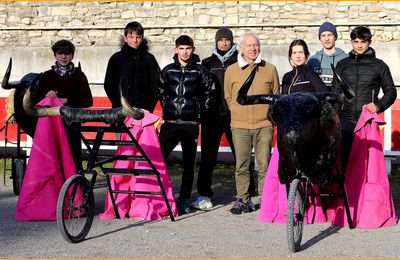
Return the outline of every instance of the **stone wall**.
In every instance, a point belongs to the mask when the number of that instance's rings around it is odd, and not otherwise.
[[[377,49],[378,56],[385,60],[394,72],[400,71],[398,59],[400,55],[399,45],[400,39],[400,2],[298,2],[282,1],[278,2],[260,1],[194,2],[185,1],[169,2],[112,2],[108,1],[94,2],[0,2],[0,61],[0,77],[2,77],[9,57],[13,57],[14,61],[13,77],[18,78],[28,72],[45,70],[52,64],[53,58],[50,49],[51,44],[62,38],[70,39],[77,45],[76,61],[81,61],[83,68],[91,82],[102,82],[108,58],[119,49],[120,39],[125,24],[134,20],[141,22],[146,29],[145,36],[151,41],[151,52],[155,54],[162,67],[171,61],[174,40],[181,34],[188,34],[194,38],[197,51],[202,58],[210,55],[216,29],[223,25],[229,26],[236,37],[248,30],[252,30],[261,37],[265,58],[276,65],[281,75],[288,70],[287,53],[288,44],[295,38],[302,38],[309,44],[311,52],[315,52],[320,46],[317,35],[319,25],[327,20],[336,24],[339,35],[337,45],[346,51],[350,50],[349,32],[355,25],[368,25],[373,33],[373,47]],[[393,73],[396,82],[400,84],[400,75]]]

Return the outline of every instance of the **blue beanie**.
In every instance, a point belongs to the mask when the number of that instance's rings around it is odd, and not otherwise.
[[[331,24],[333,23],[328,22],[324,22],[319,28],[319,31],[318,36],[320,40],[321,33],[327,31],[332,32],[336,39],[337,39],[337,31],[335,25]]]

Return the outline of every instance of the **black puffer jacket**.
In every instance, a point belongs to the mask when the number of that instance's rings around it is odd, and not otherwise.
[[[213,54],[209,57],[203,60],[202,63],[210,72],[212,75],[213,81],[215,85],[215,90],[216,104],[215,108],[218,114],[222,116],[230,113],[229,108],[226,102],[224,94],[224,75],[227,67],[232,64],[237,62],[237,54],[236,45],[231,48],[231,50],[222,57],[220,56],[218,57],[215,49]],[[221,58],[223,59],[228,58],[224,61],[222,61]]]
[[[160,78],[160,68],[154,56],[147,51],[147,42],[143,41],[138,49],[133,48],[125,43],[122,47],[120,51],[111,56],[108,63],[104,84],[105,91],[107,95],[112,103],[112,107],[121,107],[119,88],[120,80],[122,76],[122,94],[126,97],[129,104],[135,107],[147,109],[152,113],[157,103],[157,91],[161,83]]]
[[[363,54],[357,54],[353,51],[349,52],[349,57],[342,60],[337,64],[337,71],[353,89],[355,94],[355,100],[354,104],[346,104],[341,106],[340,111],[340,119],[355,123],[357,122],[362,110],[363,105],[373,102],[378,106],[379,112],[383,112],[393,104],[397,96],[397,92],[388,66],[381,60],[376,58],[375,52],[371,47]],[[333,84],[337,91],[340,91],[338,82],[334,79]],[[381,88],[384,94],[382,98],[378,100],[378,95]]]
[[[318,75],[314,72],[310,71],[306,65],[301,65],[293,68],[293,70],[287,73],[283,76],[282,83],[282,94],[285,94],[299,92],[321,92],[330,91]]]
[[[198,55],[194,54],[193,55],[191,60],[186,67],[182,67],[175,53],[174,62],[166,66],[162,71],[163,84],[159,92],[159,96],[163,110],[163,119],[168,122],[181,123],[196,123],[200,122],[201,112],[203,110],[211,110],[215,105],[215,90],[210,73],[204,66],[198,63],[200,61]]]

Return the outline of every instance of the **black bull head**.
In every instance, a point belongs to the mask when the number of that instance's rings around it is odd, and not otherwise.
[[[15,89],[14,95],[13,100],[14,98],[14,116],[20,128],[26,133],[33,138],[35,132],[37,121],[37,117],[33,117],[28,115],[24,110],[23,105],[23,98],[25,94],[27,89],[32,86],[35,86],[40,76],[40,73],[30,73],[25,75],[20,81],[14,82],[8,82],[11,74],[12,62],[11,57],[8,66],[2,82],[2,89]]]
[[[24,132],[33,137],[35,132],[38,117],[54,116],[61,115],[67,123],[78,122],[94,122],[98,121],[112,124],[122,122],[124,118],[128,116],[138,120],[142,119],[144,116],[144,111],[136,108],[129,105],[125,97],[121,93],[121,100],[122,108],[117,108],[101,110],[93,110],[77,108],[72,108],[67,106],[50,108],[34,108],[33,104],[39,101],[32,92],[34,92],[41,74],[37,73],[30,73],[24,76],[20,81],[14,82],[8,82],[11,74],[12,60],[11,58],[1,85],[3,89],[11,89],[15,88],[14,101],[14,115],[17,122],[20,127]]]
[[[340,149],[341,138],[340,121],[337,113],[334,108],[334,103],[340,103],[351,102],[354,95],[351,89],[342,79],[337,73],[335,76],[343,90],[343,94],[331,92],[315,93],[308,93],[302,92],[284,95],[272,94],[257,95],[247,96],[248,91],[254,79],[257,68],[256,65],[248,78],[240,89],[237,98],[237,102],[242,105],[261,104],[270,104],[270,112],[269,116],[277,128],[277,144],[279,152],[279,178],[281,183],[289,183],[298,175],[302,175],[306,176],[315,184],[322,185],[329,181],[332,170],[337,161]]]

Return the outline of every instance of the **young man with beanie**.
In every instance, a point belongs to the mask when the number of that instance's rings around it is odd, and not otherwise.
[[[335,65],[341,60],[349,56],[341,49],[335,46],[336,39],[338,38],[336,27],[332,23],[328,22],[324,22],[319,28],[318,36],[323,48],[315,54],[311,56],[308,62],[308,66],[310,70],[316,72],[321,78],[326,85],[331,89],[333,77],[333,73],[331,68],[331,64]]]
[[[354,102],[350,104],[345,104],[340,107],[339,114],[341,122],[342,136],[341,154],[342,156],[342,167],[344,171],[347,165],[354,136],[354,130],[362,111],[363,106],[366,105],[367,109],[370,113],[382,113],[394,103],[397,97],[397,93],[391,73],[389,68],[385,62],[376,58],[376,54],[374,49],[370,47],[372,36],[371,32],[368,27],[358,26],[353,29],[350,34],[352,49],[349,53],[349,57],[342,60],[337,64],[336,68],[339,74],[350,86],[355,93]],[[337,91],[340,91],[339,83],[335,78],[333,85]],[[383,96],[378,99],[378,95],[382,89]]]
[[[200,62],[199,56],[193,53],[195,49],[193,39],[186,35],[182,35],[175,40],[175,49],[174,62],[166,66],[161,72],[163,83],[159,91],[159,97],[162,105],[164,122],[161,127],[159,136],[160,144],[165,160],[172,151],[180,142],[182,149],[183,170],[179,200],[177,202],[178,210],[180,215],[190,212],[190,206],[189,201],[191,194],[194,177],[195,163],[199,130],[199,126],[202,114],[208,114],[205,111],[211,110],[215,104],[215,100],[214,87],[211,76],[207,68],[197,62]]]
[[[120,98],[120,85],[121,83],[122,92],[131,106],[146,109],[152,113],[157,103],[157,91],[161,83],[160,78],[160,68],[154,56],[148,52],[148,43],[144,35],[144,30],[142,26],[139,22],[134,21],[127,24],[124,30],[123,43],[121,50],[112,55],[108,63],[104,83],[104,88],[106,93],[112,104],[112,107],[121,107]]]
[[[203,60],[202,63],[211,73],[215,85],[216,95],[216,105],[214,110],[207,112],[202,115],[201,132],[201,160],[197,183],[197,189],[199,196],[192,204],[193,207],[201,210],[213,207],[211,200],[213,193],[211,188],[212,182],[212,173],[216,165],[221,137],[225,133],[228,142],[234,155],[233,141],[230,126],[230,112],[224,97],[224,76],[226,68],[237,61],[237,44],[234,43],[232,31],[226,27],[222,27],[215,33],[215,43],[213,46],[213,54],[209,57]]]

